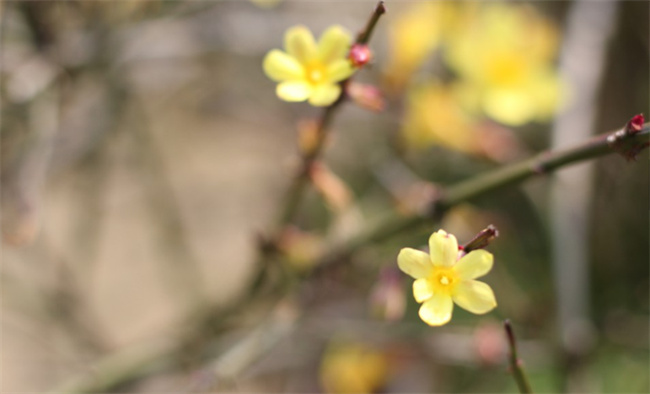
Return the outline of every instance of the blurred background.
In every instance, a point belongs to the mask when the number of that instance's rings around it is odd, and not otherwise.
[[[150,392],[512,392],[517,389],[506,369],[506,347],[500,321],[510,317],[520,340],[522,356],[536,392],[649,392],[649,173],[647,151],[630,163],[615,154],[490,194],[450,209],[440,221],[362,249],[346,263],[305,280],[278,303],[239,304],[256,269],[257,235],[268,229],[295,168],[298,130],[321,112],[305,103],[285,103],[275,97],[275,84],[262,73],[262,60],[269,49],[282,48],[284,32],[293,25],[304,24],[317,36],[334,23],[356,34],[365,24],[376,3],[369,1],[149,1],[13,1],[1,3],[1,204],[2,211],[1,320],[2,392],[91,391]],[[447,185],[548,149],[561,148],[622,126],[635,114],[649,111],[649,53],[648,2],[459,2],[389,1],[370,43],[375,58],[354,80],[377,86],[384,94],[385,111],[373,112],[350,100],[337,114],[315,189],[308,193],[286,241],[284,262],[304,274],[332,239],[344,239],[390,213],[414,213],[436,185]],[[451,324],[431,329],[418,318],[410,280],[396,270],[396,257],[401,247],[424,247],[431,232],[442,227],[464,243],[491,223],[499,229],[500,237],[489,246],[497,264],[485,280],[495,291],[500,306],[488,315],[475,316],[456,308]],[[201,306],[230,312],[227,326],[200,328]]]

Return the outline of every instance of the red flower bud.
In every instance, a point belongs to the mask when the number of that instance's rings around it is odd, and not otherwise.
[[[359,68],[363,66],[369,62],[372,58],[372,53],[368,46],[364,44],[353,44],[349,52],[349,58],[354,66]]]
[[[643,125],[645,121],[643,114],[639,114],[637,115],[636,115],[630,120],[626,126],[626,129],[627,133],[631,134],[635,134],[639,132],[643,127]]]

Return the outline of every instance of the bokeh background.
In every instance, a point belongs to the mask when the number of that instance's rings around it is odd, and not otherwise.
[[[443,220],[367,247],[337,269],[307,281],[278,305],[237,305],[255,270],[257,237],[273,220],[296,163],[298,125],[321,114],[319,108],[279,101],[261,66],[265,53],[281,46],[285,29],[301,23],[318,35],[330,25],[339,24],[354,34],[362,28],[376,3],[368,1],[6,1],[1,4],[1,48],[2,314],[1,392],[59,392],[96,383],[153,348],[171,346],[197,328],[197,305],[235,310],[226,328],[202,331],[187,350],[148,364],[109,392],[512,392],[517,389],[506,370],[506,349],[500,321],[510,317],[521,342],[521,354],[536,392],[649,392],[649,175],[647,151],[633,163],[615,155],[484,196],[448,211]],[[337,115],[325,153],[326,175],[319,192],[309,191],[295,223],[285,262],[304,273],[330,238],[345,238],[391,212],[413,212],[434,184],[446,185],[549,149],[561,148],[624,125],[634,115],[649,110],[649,4],[645,2],[438,2],[386,1],[387,13],[381,19],[370,43],[375,58],[354,79],[377,86],[385,94],[385,110],[377,114],[348,101]],[[437,329],[420,322],[407,278],[395,270],[399,248],[425,246],[428,235],[440,226],[464,242],[490,223],[499,227],[500,237],[489,246],[497,264],[485,279],[495,291],[500,307],[486,316],[474,316],[456,308],[452,323]]]

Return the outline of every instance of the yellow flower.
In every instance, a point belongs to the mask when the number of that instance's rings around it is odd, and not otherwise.
[[[438,1],[423,1],[410,3],[398,14],[393,17],[387,28],[388,51],[387,62],[384,68],[383,78],[387,89],[390,94],[397,95],[401,93],[403,89],[407,87],[413,76],[433,54],[439,46],[445,42],[447,35],[453,32],[459,9],[455,3]]]
[[[553,64],[558,46],[558,32],[555,26],[535,12],[532,8],[497,3],[481,4],[472,3],[466,7],[464,23],[449,40],[448,49],[445,53],[447,64],[454,69],[465,84],[464,106],[480,111],[502,123],[513,126],[521,125],[532,120],[543,120],[551,117],[562,100],[562,86]]]
[[[429,240],[430,254],[410,248],[403,248],[398,255],[398,266],[405,273],[416,279],[413,284],[413,292],[415,299],[418,303],[423,303],[419,310],[419,315],[423,321],[432,326],[441,326],[450,321],[454,303],[470,312],[477,314],[484,314],[495,308],[497,304],[494,294],[490,286],[482,282],[473,280],[486,274],[491,270],[493,263],[493,254],[481,249],[472,251],[458,260],[458,246],[456,238],[442,230],[431,235]]]
[[[376,393],[385,385],[389,371],[388,356],[382,351],[361,343],[347,342],[333,342],[328,347],[324,355],[320,369],[320,380],[325,392],[332,394],[357,393]]]
[[[317,44],[311,32],[304,26],[291,27],[285,34],[284,41],[285,52],[275,49],[270,51],[266,56],[263,62],[263,68],[266,75],[271,79],[279,83],[276,89],[277,96],[283,100],[291,102],[298,102],[308,100],[311,105],[318,106],[327,106],[337,100],[341,93],[341,87],[338,83],[353,75],[354,69],[347,57],[351,42],[351,35],[340,26],[332,26],[323,33]]]
[[[455,86],[445,86],[440,83],[433,81],[414,86],[408,90],[405,114],[405,118],[402,129],[402,136],[407,147],[418,149],[428,148],[432,145],[441,145],[447,148],[467,153],[477,153],[479,149],[479,137],[476,130],[476,121],[459,106]]]

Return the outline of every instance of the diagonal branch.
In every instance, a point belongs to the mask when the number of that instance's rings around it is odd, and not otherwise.
[[[405,216],[397,213],[393,213],[376,226],[369,229],[328,252],[320,261],[321,265],[327,265],[339,259],[350,255],[363,246],[381,241],[401,232],[424,224],[428,221],[437,218],[448,209],[461,203],[537,176],[545,175],[568,165],[616,152],[629,159],[650,143],[650,123],[645,123],[639,131],[634,133],[627,132],[627,128],[597,136],[576,146],[553,152],[543,152],[529,159],[482,174],[473,177],[442,190],[430,203],[429,213],[425,215],[411,215]]]

